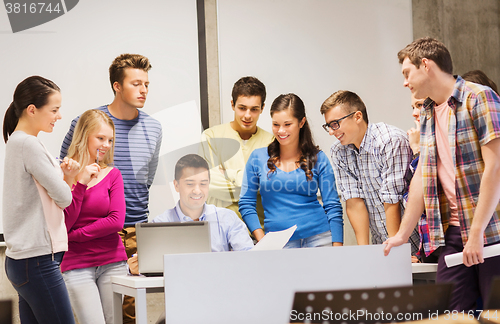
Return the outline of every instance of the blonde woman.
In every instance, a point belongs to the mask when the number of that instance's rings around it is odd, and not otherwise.
[[[112,167],[115,130],[113,122],[108,115],[99,110],[87,110],[80,118],[76,126],[72,143],[68,151],[68,157],[80,163],[80,171],[73,181],[73,200],[70,206],[65,209],[66,223],[68,234],[69,248],[62,261],[61,268],[69,293],[73,309],[80,324],[114,323],[112,302],[113,296],[110,277],[127,273],[126,262],[127,256],[118,232],[123,228],[125,217],[125,205],[123,181],[120,171]]]

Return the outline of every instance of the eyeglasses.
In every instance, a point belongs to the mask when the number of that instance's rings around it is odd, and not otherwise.
[[[340,128],[340,121],[341,121],[346,118],[347,118],[356,113],[357,112],[353,112],[337,120],[334,120],[330,122],[323,125],[322,124],[323,129],[327,132],[329,132],[329,129],[336,130]]]

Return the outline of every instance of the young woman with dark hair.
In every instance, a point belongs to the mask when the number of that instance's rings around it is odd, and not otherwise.
[[[337,192],[332,167],[327,157],[314,143],[306,116],[304,102],[294,93],[277,96],[271,107],[271,114],[275,139],[268,147],[255,150],[251,155],[246,165],[239,207],[243,219],[258,241],[265,235],[259,221],[255,209],[257,193],[260,189],[265,217],[264,224],[266,232],[283,230],[297,224],[296,230],[285,248],[314,247],[320,246],[343,245],[343,226],[342,209]],[[319,202],[317,194],[319,188],[323,204]]]
[[[71,203],[71,190],[66,180],[74,176],[78,171],[79,165],[75,160],[65,159],[60,165],[48,152],[37,136],[42,131],[52,133],[55,122],[60,119],[61,94],[59,88],[51,81],[39,76],[32,76],[22,81],[16,88],[13,101],[5,114],[3,126],[4,139],[6,143],[4,173],[3,208],[3,220],[4,236],[7,247],[5,266],[7,276],[19,295],[19,310],[21,323],[52,323],[68,324],[75,323],[67,290],[59,266],[68,245],[63,213],[63,209]]]

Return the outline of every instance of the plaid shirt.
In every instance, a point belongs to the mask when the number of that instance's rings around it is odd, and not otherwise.
[[[406,133],[398,128],[382,123],[369,124],[358,151],[353,144],[342,146],[339,141],[331,146],[331,153],[337,185],[344,201],[353,198],[363,198],[368,212],[373,244],[382,244],[388,237],[384,203],[393,204],[400,203],[405,189],[404,175],[412,159],[412,153]],[[419,237],[418,232],[414,231],[412,235],[412,252],[418,251]],[[402,215],[405,209],[401,206]]]
[[[494,139],[500,137],[500,97],[493,91],[487,87],[465,81],[458,75],[454,90],[447,103],[450,107],[448,137],[455,168],[457,205],[463,244],[467,242],[468,234],[473,218],[478,199],[481,180],[484,169],[484,164],[481,152],[481,147]],[[444,232],[447,228],[450,214],[449,207],[442,188],[438,185],[437,170],[437,158],[434,115],[435,102],[428,98],[424,103],[424,108],[421,113],[421,153],[420,158],[422,165],[424,200],[430,234],[431,249],[435,249],[439,246],[444,244]],[[485,244],[495,243],[500,240],[500,205],[498,205],[484,233]]]

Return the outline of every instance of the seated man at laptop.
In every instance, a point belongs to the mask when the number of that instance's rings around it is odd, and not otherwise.
[[[151,222],[177,222],[200,221],[208,221],[210,225],[212,251],[216,252],[233,250],[234,251],[249,250],[254,246],[252,241],[249,236],[246,226],[234,212],[228,209],[218,207],[205,203],[207,199],[210,179],[208,163],[201,156],[194,154],[188,154],[179,159],[175,167],[175,173],[174,186],[180,197],[179,201],[175,207],[167,210],[162,214],[154,218]],[[138,274],[137,256],[134,256],[128,260],[131,274]]]

